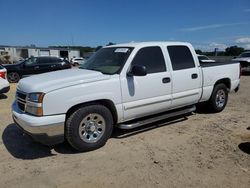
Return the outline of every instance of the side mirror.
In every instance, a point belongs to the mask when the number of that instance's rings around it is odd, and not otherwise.
[[[147,71],[145,66],[139,65],[133,65],[130,70],[127,74],[127,76],[145,76],[147,75]]]

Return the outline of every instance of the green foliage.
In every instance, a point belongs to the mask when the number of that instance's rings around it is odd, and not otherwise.
[[[225,53],[226,56],[237,56],[241,54],[243,51],[244,53],[244,48],[236,46],[233,46],[226,48]]]
[[[227,48],[226,47],[225,51],[219,51],[217,52],[217,56],[237,56],[244,52],[244,48],[236,46],[231,46]],[[195,50],[197,54],[199,54],[209,56],[215,56],[215,52],[202,52],[201,50],[197,49]]]

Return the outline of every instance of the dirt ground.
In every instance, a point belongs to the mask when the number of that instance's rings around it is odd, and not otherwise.
[[[1,135],[0,142],[0,187],[37,187],[151,187],[238,187],[250,188],[250,130],[246,130],[250,125],[250,76],[243,76],[241,83],[241,88],[239,92],[230,94],[228,105],[222,113],[214,114],[199,112],[189,116],[172,119],[131,131],[115,130],[112,136],[104,147],[95,151],[84,153],[77,153],[66,144],[62,144],[52,147],[47,147],[34,142],[16,127],[11,118],[10,107],[14,97],[15,85],[11,85],[11,91],[6,95],[0,95],[0,131]]]

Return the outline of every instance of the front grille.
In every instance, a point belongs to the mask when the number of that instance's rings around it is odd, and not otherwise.
[[[18,106],[21,111],[25,112],[26,103],[26,99],[27,95],[25,93],[18,91],[16,93],[16,98]]]

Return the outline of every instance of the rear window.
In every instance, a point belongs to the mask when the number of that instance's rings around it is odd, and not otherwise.
[[[0,63],[0,69],[4,69],[4,68]]]
[[[174,71],[179,70],[191,68],[195,67],[194,59],[193,58],[192,54],[190,50],[187,46],[168,46],[167,48],[168,50],[172,65]]]

